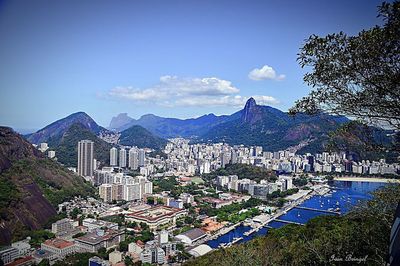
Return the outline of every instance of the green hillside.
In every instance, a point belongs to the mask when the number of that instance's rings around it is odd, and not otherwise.
[[[30,143],[25,140],[11,129],[4,127],[0,127],[0,217],[2,226],[0,226],[0,244],[5,244],[13,240],[26,236],[30,230],[34,230],[41,229],[56,212],[55,206],[60,203],[78,195],[85,197],[95,195],[95,189],[82,178],[69,171],[59,164],[47,158],[33,147]]]
[[[132,146],[136,146],[140,148],[145,148],[145,147],[154,149],[158,150],[159,149],[163,149],[165,146],[167,142],[165,139],[156,136],[146,129],[140,126],[136,125],[133,126],[121,132],[120,140],[120,144],[123,145]]]
[[[89,130],[79,123],[77,123],[70,126],[66,132],[62,135],[55,138],[49,139],[49,146],[56,151],[56,156],[59,162],[67,166],[77,167],[77,145],[80,140],[88,139],[94,141],[94,158],[103,163],[109,165],[109,151],[112,145],[102,140]]]

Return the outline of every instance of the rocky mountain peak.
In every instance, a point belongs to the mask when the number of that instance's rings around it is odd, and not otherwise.
[[[245,122],[250,122],[252,121],[255,114],[257,105],[255,99],[252,97],[248,99],[243,110],[242,119]]]

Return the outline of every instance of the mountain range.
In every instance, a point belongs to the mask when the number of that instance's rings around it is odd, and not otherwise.
[[[110,143],[110,139],[118,140],[118,144],[126,146],[134,146],[151,148],[157,150],[161,150],[167,142],[166,138],[182,137],[191,139],[192,143],[223,142],[233,145],[261,146],[268,151],[275,151],[287,149],[300,153],[316,153],[327,149],[327,144],[331,138],[330,134],[351,120],[341,116],[334,116],[323,113],[313,116],[302,114],[291,116],[287,113],[269,106],[258,105],[254,99],[250,98],[242,109],[230,115],[220,115],[208,114],[197,118],[183,119],[161,117],[151,114],[144,115],[138,119],[134,119],[124,113],[112,118],[108,129],[99,126],[90,116],[83,112],[74,113],[53,123],[34,133],[25,137],[32,143],[47,142],[51,149],[55,150],[58,161],[68,166],[76,166],[77,158],[77,142],[82,139],[89,139],[95,142],[95,158],[107,166],[109,158],[109,150],[113,145],[117,145],[117,141]],[[358,141],[363,137],[359,134],[352,138]],[[358,134],[366,130],[357,130]],[[107,138],[103,136],[113,136],[113,138]],[[383,132],[378,136],[385,136]]]
[[[264,149],[272,151],[290,148],[304,152],[321,150],[328,137],[328,132],[334,130],[344,123],[350,121],[344,117],[321,114],[317,116],[311,116],[300,114],[293,117],[273,107],[258,105],[254,99],[250,97],[243,109],[230,115],[217,116],[213,114],[205,115],[197,118],[187,119],[166,118],[148,114],[144,115],[137,120],[130,117],[125,113],[120,114],[112,119],[108,128],[111,130],[122,131],[134,125],[140,125],[159,137],[166,138],[181,137],[190,138],[195,142],[225,142],[233,145],[238,144],[263,146]]]
[[[122,131],[134,125],[138,125],[144,127],[154,134],[163,138],[172,138],[180,136],[183,137],[192,137],[200,135],[206,132],[208,128],[212,127],[228,120],[230,116],[217,116],[213,114],[204,115],[200,117],[187,119],[167,118],[161,117],[151,114],[147,114],[140,117],[140,119],[136,120],[128,116],[127,113],[122,113],[117,116],[113,117],[108,128],[111,130]]]

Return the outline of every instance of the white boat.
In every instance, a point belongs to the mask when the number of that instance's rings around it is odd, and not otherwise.
[[[243,239],[243,237],[235,237],[231,243],[231,245],[236,243]]]

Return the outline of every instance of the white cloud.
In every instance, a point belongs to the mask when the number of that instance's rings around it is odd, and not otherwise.
[[[275,70],[270,66],[266,65],[263,66],[263,67],[259,69],[257,68],[253,69],[248,75],[249,78],[256,81],[268,79],[274,80],[278,80],[279,81],[284,79],[286,77],[283,74],[277,75]]]
[[[160,77],[160,83],[155,87],[161,90],[167,90],[179,95],[226,95],[239,92],[239,89],[233,86],[231,82],[226,80],[220,79],[215,77],[203,78],[180,78],[176,76],[170,76],[169,75]]]
[[[111,89],[109,93],[110,96],[123,98],[131,100],[138,100],[138,101],[142,100],[144,101],[158,99],[163,99],[167,97],[168,95],[167,91],[163,91],[151,88],[142,90],[141,89],[137,89],[130,87],[117,87],[112,89]]]
[[[119,98],[137,102],[143,102],[150,103],[165,107],[184,106],[216,106],[239,107],[243,107],[249,97],[238,95],[241,91],[230,83],[230,81],[221,79],[215,77],[195,78],[182,78],[175,76],[160,76],[160,82],[152,87],[142,89],[131,87],[116,87],[107,92],[107,96],[114,98]],[[263,105],[278,104],[277,100],[271,96],[256,95],[252,97],[260,104]]]

